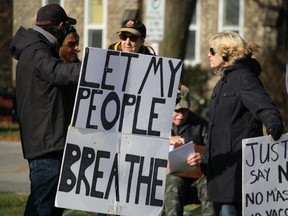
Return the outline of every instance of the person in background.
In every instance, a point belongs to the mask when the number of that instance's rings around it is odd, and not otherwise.
[[[61,163],[69,121],[66,120],[71,117],[65,111],[65,105],[63,89],[72,86],[76,86],[78,81],[81,64],[80,62],[67,64],[62,61],[59,56],[59,48],[63,42],[71,25],[76,25],[76,20],[67,16],[65,10],[60,6],[56,4],[49,4],[42,7],[38,10],[35,23],[32,28],[26,29],[21,26],[11,41],[10,46],[10,52],[13,58],[17,59],[16,78],[16,88],[17,114],[19,118],[21,142],[24,158],[28,160],[30,173],[30,193],[27,201],[24,216],[31,216],[38,215],[45,216],[59,216],[63,214],[63,209],[54,207],[55,198]]]
[[[73,26],[71,26],[67,33],[67,36],[66,36],[62,45],[60,48],[59,55],[62,60],[66,63],[76,62],[80,62],[79,57],[78,59],[78,54],[80,51],[79,46],[79,42],[80,38],[79,35],[76,30]]]
[[[215,205],[216,215],[229,216],[242,215],[242,139],[254,137],[263,136],[262,123],[266,127],[267,133],[271,135],[274,140],[278,140],[284,131],[284,128],[281,116],[275,105],[266,92],[259,78],[261,71],[261,67],[257,60],[252,57],[254,52],[258,50],[258,44],[247,42],[237,33],[228,31],[214,34],[209,39],[209,44],[210,48],[208,54],[211,68],[215,69],[220,78],[213,90],[210,101],[209,108],[209,121],[208,140],[203,159],[203,172],[207,173],[208,189],[208,194],[209,198]]]
[[[199,179],[196,176],[184,177],[178,174],[167,174],[166,183],[164,205],[164,212],[166,216],[183,216],[184,207],[189,199],[190,198],[197,203],[201,203],[202,212],[203,216],[211,216],[215,215],[214,210],[213,203],[208,201],[207,192],[207,184],[206,177],[202,174]],[[203,118],[190,111],[190,92],[188,88],[180,83],[180,87],[175,108],[173,115],[171,134],[170,141],[170,146],[174,147],[183,145],[191,141],[195,144],[204,146],[207,139],[208,122]],[[198,166],[198,171],[200,168],[199,164],[201,161],[200,153],[197,152],[188,157],[187,164],[191,166]]]
[[[124,21],[123,20],[121,27],[117,32],[119,36],[120,41],[112,44],[108,47],[108,49],[127,52],[131,52],[150,55],[156,55],[156,54],[153,48],[149,46],[144,46],[146,35],[146,28],[144,24],[139,20],[133,19],[128,19]]]
[[[66,63],[80,62],[78,56],[79,51],[80,53],[79,44],[80,39],[79,35],[76,30],[73,26],[69,26],[71,27],[67,30],[67,34],[60,48],[59,53],[59,57]],[[75,98],[76,96],[77,86],[75,85],[76,86],[62,87],[62,89],[64,104],[66,104],[64,108],[65,109],[65,113],[67,113],[68,118],[67,116],[66,124],[69,125],[72,117],[73,110]]]
[[[124,21],[123,20],[121,28],[116,32],[119,36],[120,41],[112,44],[107,47],[111,50],[120,51],[138,53],[150,55],[156,55],[156,54],[152,47],[148,47],[144,45],[146,36],[146,28],[144,24],[139,20],[133,19],[128,19]],[[99,216],[107,216],[108,214],[97,213],[96,215]]]

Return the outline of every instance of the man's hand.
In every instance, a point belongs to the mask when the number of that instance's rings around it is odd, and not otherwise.
[[[183,137],[179,136],[171,136],[170,139],[170,144],[175,145],[173,146],[177,145],[177,146],[185,144],[185,139]]]
[[[199,153],[194,153],[190,155],[187,160],[187,164],[190,166],[192,166],[199,165],[201,162],[201,154]]]

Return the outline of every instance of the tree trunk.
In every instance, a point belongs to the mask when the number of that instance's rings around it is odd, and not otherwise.
[[[194,9],[196,6],[196,0],[166,0],[165,28],[164,36],[163,40],[159,45],[159,56],[165,56],[173,58],[184,59],[185,55],[187,41],[189,29],[189,27]]]

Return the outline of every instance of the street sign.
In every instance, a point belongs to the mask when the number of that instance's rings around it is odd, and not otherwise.
[[[159,42],[163,40],[164,30],[165,9],[165,6],[166,0],[148,0],[147,3],[146,18],[147,36],[147,40],[149,40],[155,42]]]

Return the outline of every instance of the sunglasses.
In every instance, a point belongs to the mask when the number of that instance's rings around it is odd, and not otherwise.
[[[74,48],[79,45],[77,41],[69,41],[66,45],[70,47],[70,48]]]
[[[215,48],[212,48],[212,46],[209,50],[210,53],[213,57],[216,53],[216,52]]]
[[[188,109],[177,109],[179,110],[174,110],[174,112],[179,113],[187,113],[188,111]]]
[[[132,35],[120,34],[119,36],[120,40],[126,41],[127,39],[128,37],[130,41],[135,42],[139,39],[139,37],[134,35]]]

